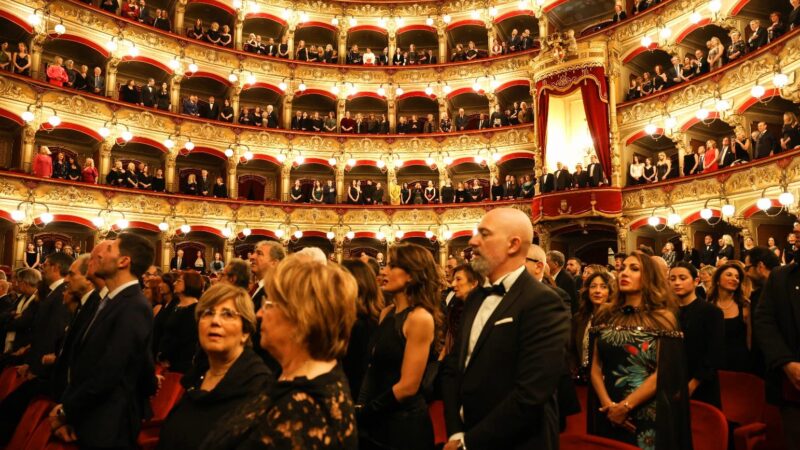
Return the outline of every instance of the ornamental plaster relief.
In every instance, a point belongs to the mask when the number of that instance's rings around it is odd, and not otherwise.
[[[385,224],[390,222],[388,215],[384,211],[378,210],[370,210],[365,209],[361,210],[348,210],[343,216],[343,222],[350,224],[363,224],[368,225],[381,224]]]
[[[62,187],[64,186],[52,186],[48,185],[41,188],[41,192],[37,192],[36,197],[38,200],[42,200],[47,203],[64,204],[70,206],[80,206],[104,204],[103,197],[101,193],[94,191],[79,189],[74,186]]]
[[[133,195],[124,194],[113,197],[113,206],[115,210],[119,210],[127,212],[133,212],[141,214],[153,213],[160,214],[166,214],[170,212],[170,206],[168,200],[162,198],[144,195]]]
[[[238,217],[243,220],[249,220],[257,222],[283,222],[285,218],[285,214],[282,209],[276,207],[258,206],[251,206],[243,206],[238,209]]]
[[[395,224],[415,225],[422,224],[429,224],[438,222],[438,217],[435,211],[428,209],[424,210],[418,209],[413,209],[411,210],[399,210],[394,213],[392,217],[392,223]]]
[[[337,224],[339,220],[339,216],[334,210],[330,209],[304,208],[297,208],[289,215],[291,223],[314,224],[329,224],[333,225]]]

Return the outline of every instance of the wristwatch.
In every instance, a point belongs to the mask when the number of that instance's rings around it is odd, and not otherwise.
[[[56,412],[57,417],[62,420],[66,418],[66,415],[63,406],[61,406]]]

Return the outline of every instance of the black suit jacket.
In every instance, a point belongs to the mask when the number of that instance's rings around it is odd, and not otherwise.
[[[482,129],[491,128],[491,122],[489,118],[488,117],[482,120],[479,120],[478,125],[478,129]]]
[[[625,11],[621,11],[619,14],[615,13],[612,18],[612,22],[614,23],[619,22],[626,19],[627,15]]]
[[[574,278],[562,268],[554,279],[558,287],[568,293],[571,301],[570,309],[573,314],[577,311],[578,303],[578,297],[576,284]]]
[[[181,263],[179,268],[177,262],[178,258],[177,257],[173,257],[170,262],[170,269],[173,270],[185,270],[188,268],[188,264],[186,260],[185,256],[181,259]]]
[[[576,172],[572,174],[573,186],[582,188],[589,186],[589,177],[587,171],[581,171],[580,173]]]
[[[755,50],[767,44],[768,39],[767,30],[763,26],[759,26],[756,30],[752,36],[748,40],[748,47],[750,51]]]
[[[770,131],[765,131],[758,139],[756,143],[756,148],[755,157],[756,159],[765,157],[770,156],[770,152],[778,153],[780,146],[779,148],[778,142],[774,135]]]
[[[602,166],[598,163],[590,163],[587,168],[586,172],[588,173],[590,186],[595,187],[599,186],[601,182],[602,183],[606,183],[607,181],[603,172]]]
[[[705,56],[697,60],[698,68],[696,71],[696,75],[701,75],[709,72],[710,71],[710,67],[707,59]]]
[[[143,86],[141,90],[141,101],[144,106],[151,107],[155,106],[156,100],[155,96],[157,91],[154,86]]]
[[[540,176],[539,181],[540,193],[547,193],[551,192],[555,189],[554,178],[553,174],[548,173]]]
[[[471,328],[485,295],[481,289],[474,290],[464,305],[462,327],[452,351],[443,361],[442,370],[447,435],[464,431],[466,446],[471,450],[503,449],[508,450],[545,450],[558,448],[558,422],[556,400],[556,389],[563,371],[563,362],[569,335],[569,314],[559,295],[523,271],[492,313],[482,330],[470,357],[469,365],[465,364]],[[460,413],[463,407],[463,421]]]
[[[25,363],[29,365],[31,372],[38,377],[44,379],[49,378],[51,367],[42,365],[42,356],[52,353],[56,353],[57,345],[62,339],[69,320],[70,314],[63,302],[63,295],[66,285],[62,283],[39,302],[38,310],[34,318],[31,340],[31,348],[25,355]]]
[[[467,115],[461,116],[457,115],[455,119],[455,123],[456,131],[458,131],[465,130],[467,126],[469,119]]]
[[[727,152],[724,148],[719,150],[720,154],[719,168],[725,168],[730,166],[736,159],[735,150],[731,147],[727,147]]]
[[[572,186],[572,175],[565,169],[557,170],[554,175],[555,183],[555,188],[557,191],[564,190],[571,186]]]
[[[268,114],[266,113],[262,116],[267,128],[278,128],[278,118],[276,112],[273,110],[272,112]]]
[[[718,253],[720,248],[713,244],[709,246],[703,245],[700,251],[700,261],[701,265],[706,265],[715,266]]]
[[[77,337],[82,337],[88,324],[94,316],[96,310],[100,300],[99,292],[95,289],[90,295],[85,304],[79,307],[72,316],[66,329],[64,338],[57,352],[57,358],[53,368],[52,381],[52,388],[53,398],[59,399],[66,388],[68,379],[68,363],[73,357],[72,353]]]
[[[779,405],[783,404],[782,386],[785,381],[785,375],[782,368],[787,362],[800,362],[800,271],[797,263],[793,263],[773,269],[762,291],[758,306],[753,317],[753,334],[764,356],[767,368],[766,379],[767,400],[771,403]]]
[[[798,6],[791,11],[788,18],[787,23],[791,30],[792,29],[800,25],[800,6]]]
[[[95,93],[94,90],[97,89],[99,92],[96,93],[97,95],[105,95],[105,81],[104,76],[99,76],[96,80],[94,75],[90,75],[92,76],[87,77],[88,82],[89,92]]]
[[[76,337],[69,363],[70,381],[62,397],[62,402],[68,423],[74,427],[81,447],[111,447],[126,448],[135,446],[141,422],[149,412],[148,397],[156,392],[155,368],[151,351],[153,324],[152,309],[137,283],[126,288],[108,301],[104,308],[99,310],[82,335]]]

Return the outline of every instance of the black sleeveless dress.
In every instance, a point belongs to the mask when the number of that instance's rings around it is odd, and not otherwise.
[[[370,363],[361,390],[358,403],[364,406],[364,413],[359,418],[360,450],[432,450],[434,446],[434,436],[427,403],[421,392],[401,402],[388,402],[384,401],[386,395],[392,395],[392,386],[398,382],[400,378],[406,341],[402,331],[404,323],[408,315],[414,308],[407,308],[398,314],[393,310],[388,313],[375,332]],[[435,357],[433,346],[429,355],[429,360]],[[380,409],[374,402],[385,404]]]
[[[740,372],[748,372],[751,368],[751,364],[750,351],[747,347],[747,329],[744,321],[741,307],[739,307],[739,312],[735,318],[724,318],[724,325],[725,359],[724,366],[719,369]]]

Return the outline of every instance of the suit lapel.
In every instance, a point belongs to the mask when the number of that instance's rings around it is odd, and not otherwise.
[[[469,333],[471,329],[478,311],[486,295],[479,288],[474,290],[465,303],[463,315],[461,334],[462,337],[459,352],[459,368],[464,371],[469,342]]]

